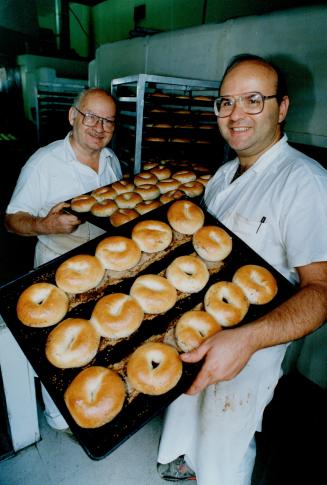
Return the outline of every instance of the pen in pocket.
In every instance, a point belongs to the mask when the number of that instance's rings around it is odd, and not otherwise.
[[[258,233],[259,230],[262,224],[266,221],[266,217],[264,216],[263,216],[260,221],[260,223],[257,229],[256,233]]]

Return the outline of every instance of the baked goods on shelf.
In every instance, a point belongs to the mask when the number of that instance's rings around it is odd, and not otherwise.
[[[117,194],[118,195],[119,195],[126,192],[132,192],[134,189],[134,184],[128,180],[122,179],[124,180],[117,181],[111,184],[111,186],[115,191]]]
[[[182,363],[179,357],[177,350],[173,347],[169,345],[157,342],[148,342],[137,348],[128,360],[127,369],[127,374],[128,380],[133,388],[142,393],[150,395],[160,395],[165,393],[175,387],[182,375]]]
[[[100,341],[100,336],[88,320],[77,318],[68,318],[57,325],[49,334],[46,343],[45,352],[46,356],[50,363],[59,368],[63,369],[80,367],[86,365],[94,358],[97,353]]]
[[[41,328],[51,326],[62,320],[66,314],[68,309],[68,298],[65,292],[52,284],[44,282],[35,283],[25,289],[19,296],[16,308],[18,318],[20,322],[27,326]]]
[[[64,399],[67,407],[71,415],[77,424],[83,428],[97,428],[113,420],[121,410],[124,404],[126,391],[124,382],[117,373],[105,367],[99,366],[91,366],[81,371],[73,380],[65,392]]]

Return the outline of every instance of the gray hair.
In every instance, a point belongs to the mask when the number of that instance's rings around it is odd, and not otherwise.
[[[73,102],[73,107],[79,108],[84,100],[86,96],[87,96],[92,93],[102,93],[110,97],[115,101],[114,99],[109,92],[104,89],[96,87],[92,87],[92,88],[85,89],[80,92],[76,97]]]

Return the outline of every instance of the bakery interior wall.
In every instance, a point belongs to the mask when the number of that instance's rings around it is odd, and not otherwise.
[[[325,95],[327,88],[326,39],[327,5],[317,5],[276,11],[260,15],[251,15],[203,25],[159,33],[155,35],[102,44],[96,51],[95,59],[90,63],[89,72],[90,84],[109,87],[111,79],[139,73],[143,73],[212,80],[219,80],[229,59],[238,53],[247,52],[271,57],[284,68],[288,75],[292,102],[286,126],[287,135],[294,142],[322,147],[327,147],[327,132],[324,121],[327,110],[327,100]]]

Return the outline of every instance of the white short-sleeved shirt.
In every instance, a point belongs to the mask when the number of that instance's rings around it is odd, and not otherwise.
[[[327,259],[327,171],[317,162],[289,146],[285,135],[281,140],[261,156],[254,165],[231,183],[239,163],[238,159],[228,162],[219,169],[207,185],[204,198],[208,211],[239,237],[270,264],[293,283],[298,279],[295,268]]]
[[[45,216],[53,206],[60,202],[68,200],[75,196],[80,195],[120,179],[122,175],[119,160],[111,149],[105,147],[101,152],[98,173],[86,165],[79,162],[71,145],[69,132],[65,139],[56,141],[38,150],[31,156],[22,169],[11,199],[6,211],[9,215],[21,211],[37,216]],[[61,254],[101,234],[102,230],[88,223],[83,223],[72,234],[44,235],[38,236],[40,242],[56,254]]]

